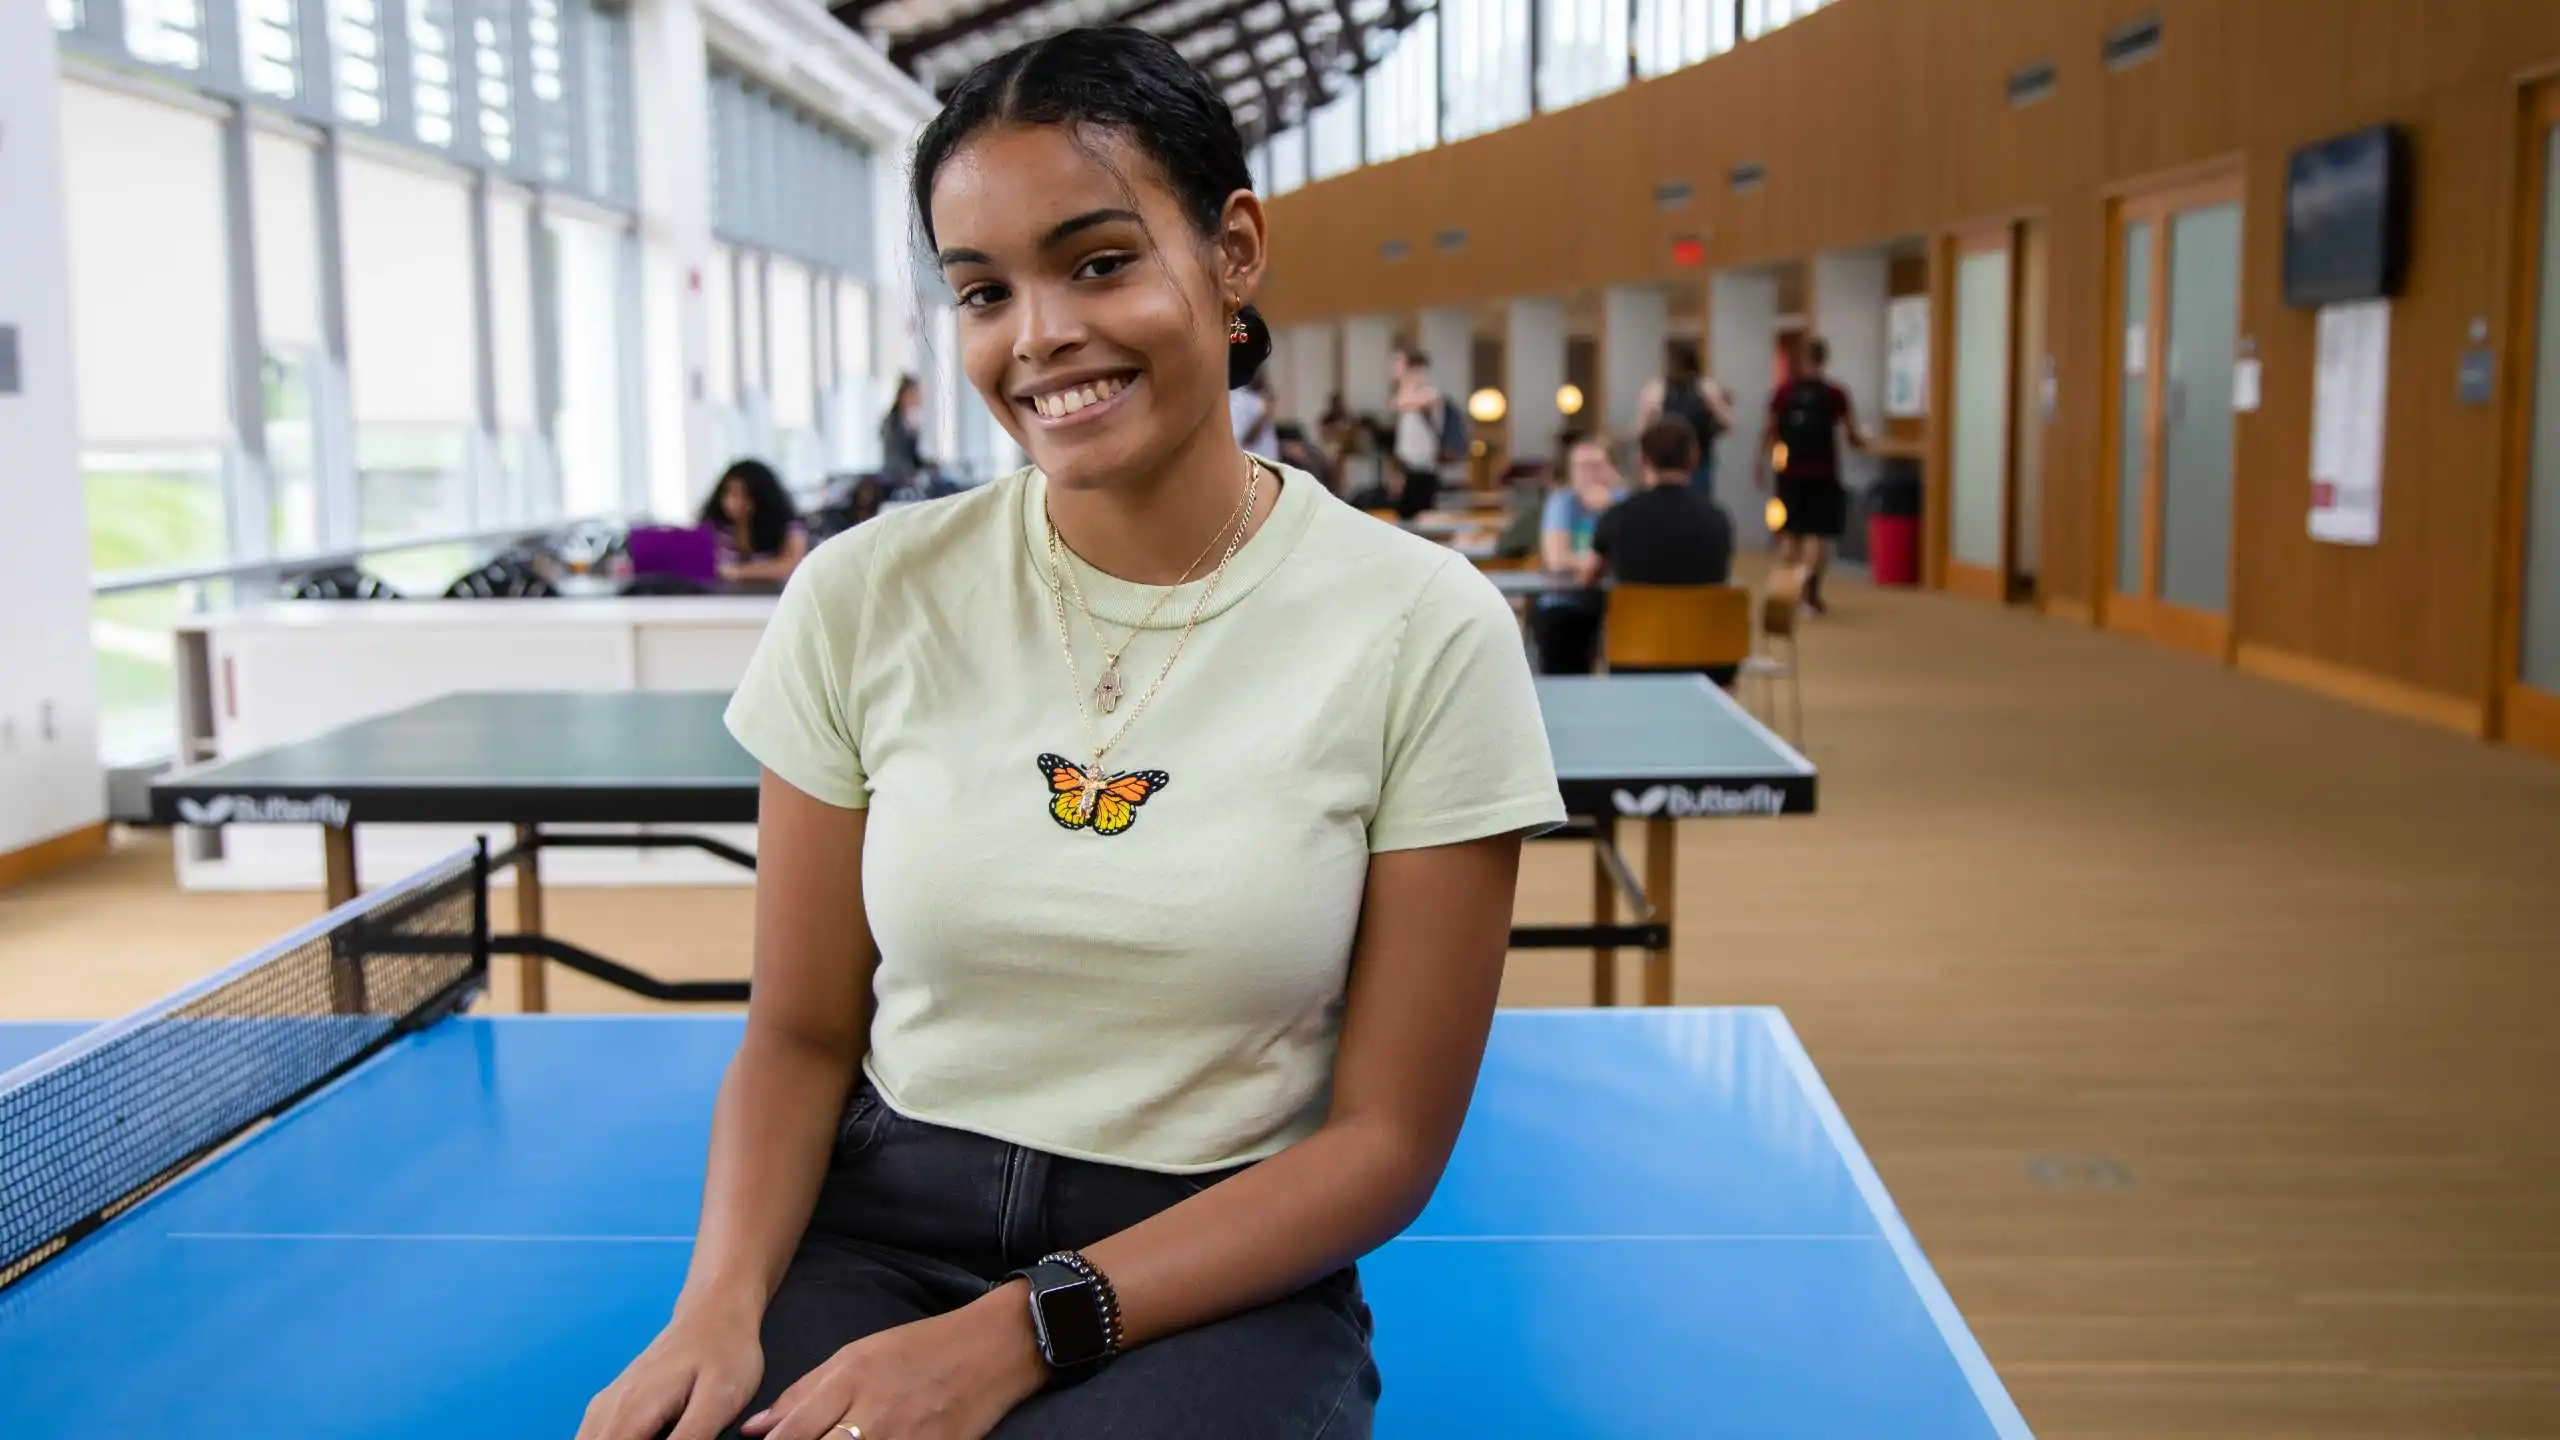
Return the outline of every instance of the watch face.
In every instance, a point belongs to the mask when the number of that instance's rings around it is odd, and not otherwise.
[[[1083,1279],[1037,1292],[1037,1311],[1045,1355],[1051,1366],[1068,1366],[1099,1358],[1105,1353],[1106,1340],[1095,1286]]]

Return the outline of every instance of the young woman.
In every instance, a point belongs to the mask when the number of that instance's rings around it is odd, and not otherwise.
[[[797,508],[777,473],[762,461],[741,458],[726,470],[703,506],[699,523],[713,529],[719,538],[719,575],[723,580],[778,582],[788,579],[808,551],[807,535]]]
[[[1071,31],[996,59],[962,81],[919,141],[912,178],[926,242],[958,296],[964,368],[1035,467],[943,503],[892,513],[821,548],[793,581],[728,716],[764,769],[753,1004],[717,1104],[697,1246],[668,1327],[590,1409],[582,1436],[897,1440],[1365,1436],[1378,1386],[1353,1262],[1409,1224],[1433,1190],[1466,1109],[1499,984],[1521,837],[1564,818],[1517,631],[1501,596],[1460,557],[1336,503],[1303,474],[1247,458],[1233,440],[1226,395],[1269,351],[1251,299],[1265,270],[1266,230],[1231,114],[1203,78],[1162,40],[1121,29]]]
[[[923,453],[921,433],[924,395],[920,381],[913,375],[900,375],[892,402],[881,420],[882,472],[896,487],[912,483],[931,468],[931,462]]]
[[[1562,440],[1566,480],[1547,497],[1541,519],[1539,549],[1541,566],[1552,575],[1584,576],[1599,519],[1626,496],[1623,479],[1610,457],[1607,438],[1595,432],[1569,432]],[[1532,604],[1530,619],[1544,674],[1589,674],[1593,668],[1604,608],[1600,593],[1585,589],[1542,593]]]

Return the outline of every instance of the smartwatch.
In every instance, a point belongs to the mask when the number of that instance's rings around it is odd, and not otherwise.
[[[1028,1280],[1030,1317],[1038,1348],[1056,1383],[1073,1385],[1099,1371],[1120,1352],[1122,1337],[1118,1300],[1107,1278],[1077,1251],[1056,1252],[1007,1277]]]

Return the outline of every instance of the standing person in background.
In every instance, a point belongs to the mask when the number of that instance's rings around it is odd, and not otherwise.
[[[726,469],[701,511],[700,523],[714,531],[719,541],[718,575],[724,581],[780,582],[788,579],[808,550],[808,538],[797,507],[777,473],[762,461],[741,458]]]
[[[1848,446],[1864,452],[1869,441],[1856,420],[1850,396],[1825,376],[1829,347],[1821,337],[1807,337],[1788,343],[1788,378],[1773,393],[1758,450],[1757,481],[1765,491],[1773,462],[1777,473],[1777,496],[1785,512],[1776,550],[1782,565],[1801,570],[1804,603],[1816,615],[1828,613],[1820,588],[1830,546],[1846,526],[1847,500],[1839,462],[1839,438],[1844,430]]]
[[[1579,578],[1584,588],[1544,592],[1533,602],[1530,619],[1543,674],[1590,674],[1603,611],[1603,596],[1589,587],[1594,573],[1588,561],[1599,522],[1624,497],[1623,481],[1609,457],[1607,439],[1597,433],[1568,433],[1561,446],[1566,462],[1566,480],[1547,497],[1540,533],[1540,559],[1547,574]]]
[[[1432,382],[1429,356],[1412,345],[1399,344],[1390,357],[1391,417],[1387,463],[1378,486],[1358,498],[1360,509],[1391,509],[1408,519],[1437,507],[1443,467],[1464,459],[1464,426],[1455,406]]]
[[[1266,377],[1258,374],[1246,385],[1230,393],[1229,402],[1231,428],[1239,447],[1250,454],[1276,458],[1277,444],[1270,386]]]
[[[1639,434],[1667,415],[1687,421],[1696,437],[1699,458],[1690,478],[1699,493],[1712,495],[1716,440],[1737,423],[1729,394],[1715,381],[1703,373],[1685,350],[1675,354],[1667,375],[1648,382],[1639,396]]]
[[[919,483],[932,464],[923,453],[920,429],[924,410],[924,393],[919,379],[910,373],[900,375],[893,401],[881,422],[882,474],[897,488]]]

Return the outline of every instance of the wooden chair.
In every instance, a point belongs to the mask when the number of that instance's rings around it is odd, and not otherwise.
[[[1752,656],[1752,598],[1749,590],[1730,585],[1664,586],[1618,583],[1608,593],[1603,654],[1611,670],[1644,669],[1679,670],[1744,665]]]
[[[1741,678],[1758,681],[1759,709],[1764,719],[1801,750],[1804,721],[1797,636],[1804,578],[1800,569],[1786,568],[1773,572],[1760,607],[1759,643],[1741,668]],[[1776,687],[1779,680],[1787,681],[1793,724],[1784,723],[1776,703]],[[1776,653],[1783,644],[1783,657]]]

